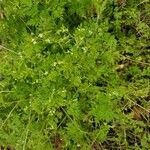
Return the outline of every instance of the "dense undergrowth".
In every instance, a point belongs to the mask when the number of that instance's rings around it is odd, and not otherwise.
[[[1,149],[5,147],[15,148],[17,150],[49,150],[54,149],[59,150],[63,149],[74,150],[99,150],[103,149],[114,150],[140,149],[145,150],[150,148],[150,136],[149,132],[150,128],[149,114],[150,106],[149,99],[150,101],[150,0],[144,0],[59,0],[1,0],[0,3],[0,143]]]

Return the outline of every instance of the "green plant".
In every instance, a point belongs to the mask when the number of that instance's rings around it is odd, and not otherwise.
[[[139,118],[133,108],[138,105],[141,109],[138,115],[142,115],[144,111],[149,112],[149,107],[150,87],[149,83],[150,65],[149,45],[150,32],[149,15],[150,3],[147,1],[139,1],[95,0],[72,1],[66,0],[56,1],[48,0],[21,0],[4,0],[0,2],[1,9],[0,14],[4,15],[0,19],[0,41],[1,45],[0,50],[0,73],[2,77],[0,83],[0,145],[5,147],[10,146],[19,149],[35,150],[64,149],[118,149],[147,149],[149,145],[149,115],[144,115]]]

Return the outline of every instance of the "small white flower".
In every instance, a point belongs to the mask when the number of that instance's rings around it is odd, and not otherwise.
[[[42,38],[43,36],[43,34],[39,34],[38,37]]]
[[[48,75],[48,71],[47,70],[44,74],[44,75]]]
[[[36,44],[37,43],[35,39],[34,38],[30,41],[34,44]]]
[[[35,41],[33,42],[34,46],[37,42]]]
[[[86,53],[87,52],[87,48],[84,47],[82,48],[84,53]]]
[[[53,64],[54,68],[57,64],[57,62],[54,62]]]
[[[49,113],[51,116],[54,115],[55,111],[54,110],[50,110],[52,111],[49,111]]]

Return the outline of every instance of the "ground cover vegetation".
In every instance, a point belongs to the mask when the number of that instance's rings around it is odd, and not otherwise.
[[[149,121],[150,99],[150,0],[44,0],[1,0],[0,3],[0,145],[0,149],[31,150],[88,150],[128,150],[126,149],[146,150],[150,148],[150,119]]]

